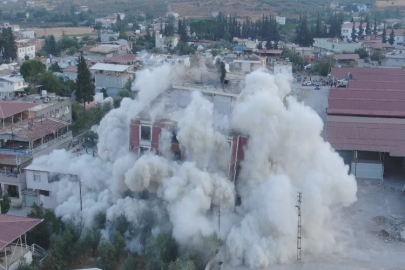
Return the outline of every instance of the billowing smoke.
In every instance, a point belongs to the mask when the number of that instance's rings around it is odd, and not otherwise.
[[[233,130],[249,138],[241,171],[235,184],[228,179],[230,150],[225,129],[219,127],[212,103],[206,99],[198,92],[193,93],[191,102],[181,114],[177,128],[177,136],[185,161],[175,161],[170,149],[173,132],[164,129],[159,140],[160,155],[152,152],[139,156],[129,151],[129,136],[130,120],[142,113],[150,113],[153,107],[151,103],[172,84],[176,77],[170,67],[165,66],[139,72],[134,87],[139,93],[136,100],[124,99],[120,108],[110,111],[101,122],[97,130],[99,137],[97,158],[85,155],[77,157],[64,150],[58,150],[34,160],[34,164],[47,167],[56,172],[65,174],[60,181],[53,183],[53,189],[57,197],[56,214],[64,220],[73,220],[92,227],[95,216],[102,211],[110,222],[123,215],[135,227],[144,225],[146,216],[153,216],[153,232],[170,232],[179,243],[198,246],[207,238],[216,233],[226,242],[220,253],[221,259],[235,266],[244,265],[251,270],[294,259],[296,255],[297,214],[296,203],[297,191],[303,191],[302,235],[306,251],[315,254],[334,251],[342,236],[331,212],[335,208],[348,205],[356,201],[357,186],[354,177],[348,174],[348,168],[327,142],[320,136],[323,124],[319,116],[310,108],[298,102],[292,97],[285,98],[290,91],[290,78],[286,75],[273,76],[263,71],[257,71],[247,76],[245,86],[233,109],[230,126]],[[139,234],[127,233],[127,248],[133,251],[142,251]],[[79,183],[68,174],[76,174],[82,183],[83,212],[80,211]],[[217,225],[216,207],[221,209],[221,231]],[[237,192],[241,199],[241,206],[235,206]],[[145,191],[149,196],[142,196]]]

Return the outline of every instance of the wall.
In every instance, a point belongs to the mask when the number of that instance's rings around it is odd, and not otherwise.
[[[24,60],[24,59],[26,55],[30,57],[29,58],[30,60],[35,58],[35,51],[36,53],[35,45],[29,45],[25,47],[20,47],[17,49],[18,57],[20,60]]]
[[[60,119],[64,121],[68,121],[68,122],[72,121],[71,99],[66,99],[66,98],[62,101],[58,101],[53,104],[46,104],[43,109],[41,109],[35,112],[35,116],[38,117],[42,116],[47,117],[52,117]]]
[[[125,84],[128,80],[128,79],[132,77],[132,74],[128,74],[126,73],[117,75],[105,73],[96,73],[95,76],[95,83],[96,87],[111,88],[120,88],[118,89],[124,88]]]
[[[52,190],[52,186],[50,182],[49,184],[49,173],[47,172],[39,172],[41,176],[41,177],[40,181],[34,181],[34,171],[32,170],[26,170],[26,176],[27,184],[27,188],[32,189],[34,189],[39,190],[37,189],[50,191]]]
[[[404,56],[401,56],[397,57],[386,57],[385,64],[387,66],[400,67],[405,66],[405,58]]]

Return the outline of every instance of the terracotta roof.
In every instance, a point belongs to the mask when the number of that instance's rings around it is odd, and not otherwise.
[[[405,30],[403,29],[394,29],[394,36],[404,36],[405,34]],[[387,29],[386,32],[386,33],[388,37],[391,33],[392,29]]]
[[[405,103],[405,90],[401,89],[356,89],[350,88],[331,88],[329,96],[328,114],[347,115],[377,116],[392,117],[405,117],[405,106],[402,105]]]
[[[391,118],[360,117],[346,116],[329,116],[327,118],[327,124],[326,135],[327,141],[331,144],[333,148],[340,150],[350,150],[371,151],[388,152],[392,156],[405,156],[405,119]]]
[[[0,165],[2,165],[17,166],[16,159],[16,155],[12,155],[0,154]],[[20,156],[20,160],[22,165],[23,164],[31,159],[31,157],[25,156]]]
[[[65,72],[77,72],[78,71],[78,67],[75,65],[76,66],[71,66],[62,70]]]
[[[37,103],[24,102],[12,101],[0,101],[0,119],[3,119],[25,111],[38,105]]]
[[[40,223],[42,220],[30,218],[13,216],[0,214],[0,249],[2,249],[22,235],[24,234]]]
[[[25,139],[29,141],[33,141],[41,138],[47,135],[68,125],[69,124],[55,119],[47,118],[43,117],[43,118],[28,119],[13,125],[11,131],[11,127],[3,128],[5,129],[0,129],[0,136],[3,134],[12,134],[15,136]],[[33,123],[31,127],[31,123]]]
[[[333,59],[340,60],[355,60],[360,58],[358,54],[336,54],[332,56],[335,58]]]
[[[376,89],[392,89],[390,90],[399,89],[404,89],[405,82],[405,78],[404,76],[403,81],[386,81],[383,79],[385,81],[371,81],[355,80],[351,80],[349,83],[349,87],[352,88]]]
[[[87,45],[83,47],[78,50],[83,52],[84,51],[91,51],[89,50],[95,47],[93,46]]]
[[[214,41],[210,40],[194,40],[194,42],[201,43],[208,43],[206,44],[211,43]]]

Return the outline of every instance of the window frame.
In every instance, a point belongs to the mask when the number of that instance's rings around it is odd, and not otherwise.
[[[152,126],[147,124],[140,124],[139,133],[139,137],[140,141],[146,141],[151,142],[152,140]],[[144,139],[142,136],[142,127],[148,127],[150,132],[149,133],[149,137],[151,138],[147,139]]]
[[[41,172],[37,171],[34,171],[33,174],[33,181],[37,182],[41,182]]]

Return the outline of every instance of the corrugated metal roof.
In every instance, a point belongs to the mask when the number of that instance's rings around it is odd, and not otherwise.
[[[333,148],[340,150],[349,150],[372,151],[387,152],[394,156],[405,156],[405,119],[378,118],[370,117],[336,116],[327,115],[326,139],[331,144]]]
[[[11,82],[19,82],[24,81],[23,77],[22,76],[6,75],[8,76],[4,76],[0,77],[0,79],[5,80]]]
[[[364,89],[342,88],[331,88],[329,96],[328,114],[351,115],[376,116],[405,117],[405,91],[396,89],[393,90],[389,89]]]
[[[2,249],[22,235],[40,223],[42,220],[30,218],[13,216],[9,215],[0,214],[0,249]]]
[[[388,69],[380,68],[344,68],[332,67],[331,72],[331,77],[342,78],[347,78],[349,71],[353,76],[353,80],[366,80],[371,79],[373,81],[388,81],[390,80],[385,77],[391,75],[389,76],[398,75],[405,76],[405,69],[398,69],[386,68]],[[367,75],[373,75],[367,79],[363,78]],[[399,77],[396,79],[401,79],[402,82],[404,80]]]
[[[110,64],[102,63],[98,63],[96,64],[89,69],[93,70],[97,70],[110,71],[122,72],[126,70],[131,66],[127,65],[120,65]]]
[[[11,101],[0,101],[0,119],[3,119],[25,111],[38,105],[38,103],[25,102]]]

